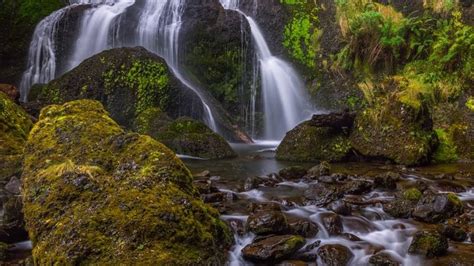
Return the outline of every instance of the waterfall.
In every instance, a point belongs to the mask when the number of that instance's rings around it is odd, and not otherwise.
[[[71,0],[69,6],[55,12],[40,22],[35,31],[30,47],[28,59],[28,66],[22,77],[21,86],[22,100],[26,102],[28,91],[34,83],[46,83],[57,77],[60,73],[65,73],[78,65],[84,60],[104,50],[123,46],[122,43],[127,43],[144,47],[160,55],[165,59],[177,78],[185,85],[197,94],[201,100],[205,114],[204,121],[212,130],[217,131],[217,126],[209,103],[201,91],[190,83],[180,71],[179,62],[179,37],[185,0],[145,0],[144,6],[140,10],[138,25],[135,31],[133,41],[128,40],[129,36],[125,36],[126,40],[120,39],[118,34],[120,27],[127,23],[120,20],[121,15],[124,15],[128,8],[136,4],[136,0]],[[66,58],[67,63],[65,69],[57,69],[58,57],[55,42],[57,31],[57,26],[68,8],[81,4],[93,5],[83,14],[77,40],[73,46],[71,54],[61,55]]]
[[[263,138],[266,140],[281,140],[287,132],[308,116],[304,112],[311,109],[306,92],[305,93],[304,85],[296,71],[287,63],[283,60],[273,56],[263,35],[259,27],[253,18],[247,15],[239,9],[239,0],[220,0],[224,8],[238,11],[246,18],[250,26],[251,31],[260,66],[262,98],[264,113],[264,133]]]

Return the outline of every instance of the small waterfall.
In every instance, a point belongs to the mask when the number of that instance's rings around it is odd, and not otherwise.
[[[277,57],[273,56],[261,31],[254,19],[247,15],[239,9],[239,0],[220,0],[224,8],[238,11],[246,18],[250,26],[252,35],[257,53],[260,66],[261,83],[264,112],[264,133],[263,138],[266,140],[281,140],[288,131],[306,118],[305,112],[311,109],[304,87],[304,85],[296,71],[287,63]]]
[[[45,83],[51,80],[55,77],[57,71],[56,66],[56,56],[55,52],[56,46],[56,42],[55,44],[58,23],[67,11],[67,7],[53,13],[40,22],[36,27],[34,32],[33,39],[30,45],[27,66],[27,68],[23,75],[20,86],[21,97],[22,101],[26,101],[29,88],[34,84],[39,83]]]
[[[57,77],[58,74],[64,73],[74,68],[84,60],[104,50],[123,46],[122,42],[145,47],[158,54],[164,58],[177,77],[182,83],[195,92],[202,102],[205,115],[203,119],[210,128],[217,132],[217,126],[209,103],[201,91],[190,83],[180,71],[179,62],[179,36],[182,22],[185,0],[146,0],[140,11],[138,25],[135,31],[135,38],[129,41],[129,36],[123,36],[124,39],[120,39],[117,33],[126,22],[119,19],[130,7],[136,4],[136,0],[70,0],[71,5],[53,13],[42,21],[36,28],[30,47],[28,67],[22,78],[21,87],[22,100],[26,101],[28,91],[34,83],[46,83]],[[57,69],[58,58],[55,42],[58,24],[66,11],[71,7],[80,4],[92,4],[93,6],[85,12],[82,18],[77,40],[74,45],[71,55],[60,55],[66,58],[67,65],[65,69]]]

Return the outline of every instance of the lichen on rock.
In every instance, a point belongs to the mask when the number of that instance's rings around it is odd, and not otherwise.
[[[26,148],[22,191],[26,224],[33,244],[33,257],[36,264],[61,264],[65,263],[80,264],[133,264],[137,262],[148,264],[218,264],[225,262],[226,252],[232,241],[228,228],[218,217],[218,213],[197,198],[197,193],[192,184],[192,176],[182,162],[164,145],[147,136],[124,132],[109,116],[100,103],[92,100],[79,100],[60,105],[52,105],[42,110],[39,121],[32,130]]]

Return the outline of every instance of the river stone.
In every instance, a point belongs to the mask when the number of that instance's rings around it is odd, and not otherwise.
[[[269,212],[259,212],[249,215],[246,226],[247,230],[256,234],[259,235],[284,233],[288,231],[289,227],[287,219],[284,214],[280,211],[273,211]]]
[[[309,177],[313,177],[311,178],[322,176],[326,176],[330,175],[331,171],[331,166],[328,162],[324,161],[319,164],[309,169],[307,173]]]
[[[307,219],[302,218],[293,216],[287,216],[289,231],[292,234],[299,235],[304,237],[307,238],[315,237],[319,231],[318,226],[314,223]]]
[[[384,252],[380,252],[376,254],[371,256],[369,259],[369,266],[397,266],[402,265],[397,261],[390,255]]]
[[[248,245],[242,249],[242,254],[245,259],[254,262],[263,262],[270,263],[279,261],[290,256],[303,247],[305,243],[305,239],[301,236],[287,235],[282,235],[280,236],[272,236],[265,238],[256,240],[254,243]]]
[[[348,204],[342,200],[338,200],[338,201],[333,202],[329,205],[329,209],[336,213],[337,214],[345,216],[347,216],[351,215],[352,211],[352,209],[351,205]]]
[[[335,162],[340,161],[347,157],[351,149],[350,141],[346,135],[342,130],[326,127],[317,127],[311,126],[310,120],[300,124],[295,128],[288,132],[277,149],[276,154],[277,159],[282,160],[304,162],[315,162],[324,161]]]
[[[412,213],[413,217],[418,220],[429,223],[436,223],[441,222],[447,219],[463,213],[463,203],[455,194],[451,193],[446,194],[442,193],[435,193],[428,191],[423,194],[422,199],[418,203]]]
[[[343,231],[343,226],[341,217],[337,214],[333,213],[327,213],[322,215],[322,222],[324,226],[330,235],[340,235]]]
[[[338,244],[327,244],[329,245],[324,245],[319,248],[317,252],[320,258],[324,265],[331,266],[337,266],[348,265],[354,256],[350,249],[345,246]]]
[[[395,190],[397,186],[397,181],[401,180],[401,176],[397,173],[391,172],[387,172],[382,175],[378,176],[375,177],[374,182],[374,187],[377,188],[389,190]]]
[[[290,166],[292,167],[287,167],[280,170],[279,172],[279,176],[284,179],[289,180],[298,180],[302,178],[302,177],[306,175],[307,171],[306,169],[300,166]]]
[[[344,193],[340,184],[328,183],[319,182],[315,184],[311,184],[309,188],[305,190],[304,195],[310,202],[318,206],[323,206],[331,202],[339,199],[343,197]]]
[[[449,225],[444,225],[440,228],[439,232],[446,237],[451,240],[459,242],[464,242],[468,237],[467,231],[458,226],[447,224]]]
[[[36,264],[135,264],[139,263],[155,265],[174,264],[224,264],[227,257],[227,250],[232,244],[232,235],[227,225],[219,219],[219,212],[200,201],[192,182],[193,178],[190,172],[176,155],[162,144],[148,136],[125,132],[108,114],[99,102],[90,100],[79,100],[60,105],[52,105],[42,110],[39,120],[31,131],[25,150],[25,154],[22,191],[26,224],[33,244],[32,254]]]
[[[433,231],[418,231],[414,236],[412,241],[409,247],[408,252],[411,254],[415,254],[422,255],[428,258],[445,255],[449,246],[447,238],[437,232]]]

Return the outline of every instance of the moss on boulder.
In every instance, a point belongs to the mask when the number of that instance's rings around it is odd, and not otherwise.
[[[160,141],[178,154],[184,154],[203,158],[214,159],[219,159],[235,157],[235,153],[225,139],[214,132],[201,122],[190,118],[182,117],[164,126],[157,131],[151,132],[151,136]]]
[[[437,138],[431,127],[432,122],[428,114],[421,112],[417,113],[409,107],[404,105],[399,102],[387,102],[383,104],[383,100],[379,105],[375,105],[367,108],[358,113],[350,139],[355,150],[364,156],[368,157],[388,159],[400,164],[409,165],[415,165],[429,162],[432,154],[437,145]]]
[[[189,171],[173,152],[160,143],[147,136],[124,132],[117,123],[113,121],[100,103],[92,100],[79,100],[60,105],[52,105],[42,110],[39,121],[32,130],[26,147],[22,190],[26,223],[33,245],[33,257],[36,264],[133,264],[138,262],[146,264],[224,264],[227,249],[233,241],[228,228],[218,217],[218,213],[198,199],[196,191],[192,184],[192,177]]]
[[[0,241],[9,242],[21,240],[25,239],[26,233],[23,229],[24,224],[21,209],[21,200],[19,197],[20,177],[22,169],[23,151],[29,132],[33,125],[31,120],[27,113],[19,106],[14,103],[6,94],[0,92]]]
[[[276,155],[277,159],[282,160],[308,162],[329,161],[331,162],[340,161],[347,157],[351,149],[350,141],[347,135],[342,130],[326,127],[316,127],[311,125],[309,121],[302,123],[292,130],[288,132],[283,140],[277,149]]]

